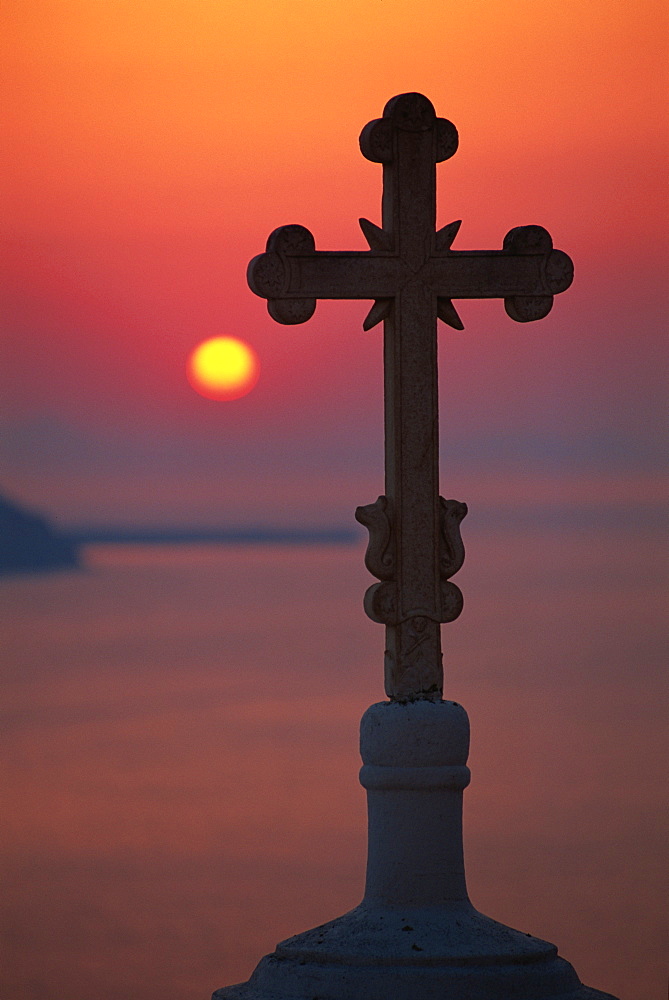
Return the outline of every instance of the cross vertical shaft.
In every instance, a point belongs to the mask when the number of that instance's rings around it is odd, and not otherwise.
[[[391,314],[384,323],[385,490],[389,505],[396,572],[397,623],[386,624],[385,687],[389,697],[401,698],[409,693],[442,696],[443,677],[439,615],[440,592],[439,545],[438,413],[436,316],[430,291],[424,287],[404,287],[396,299]]]
[[[389,697],[401,700],[442,695],[443,679],[440,626],[442,620],[438,438],[437,308],[435,291],[421,279],[421,271],[434,253],[436,213],[436,162],[455,152],[458,136],[451,123],[437,119],[430,103],[419,95],[409,94],[393,99],[385,109],[384,118],[368,125],[361,137],[362,154],[374,160],[381,151],[383,158],[382,230],[392,238],[393,250],[407,265],[407,274],[384,321],[385,496],[395,580],[371,591],[394,588],[394,614],[386,617],[385,688]],[[374,616],[373,606],[366,609]]]

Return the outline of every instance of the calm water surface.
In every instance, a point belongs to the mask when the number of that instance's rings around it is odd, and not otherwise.
[[[382,699],[383,629],[364,618],[361,596],[369,582],[359,548],[103,547],[88,550],[85,570],[1,581],[0,616],[3,635],[3,723],[5,804],[2,997],[8,1000],[207,1000],[213,988],[247,978],[258,960],[281,939],[344,912],[360,902],[365,864],[365,801],[358,781],[357,726],[366,705]],[[661,805],[661,582],[657,568],[657,538],[648,535],[526,531],[521,536],[469,532],[468,562],[458,578],[467,602],[462,618],[443,629],[448,696],[466,705],[472,722],[472,784],[465,796],[465,832],[469,887],[474,905],[496,918],[555,942],[586,982],[629,1000],[661,1000],[665,995]]]

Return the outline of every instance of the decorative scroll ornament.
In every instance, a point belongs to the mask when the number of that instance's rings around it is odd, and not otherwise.
[[[369,572],[380,580],[390,581],[394,579],[395,571],[395,560],[394,551],[391,545],[391,520],[389,514],[389,500],[382,494],[374,503],[358,507],[355,512],[356,520],[367,528],[369,533],[369,540],[365,558],[365,565]]]
[[[461,569],[464,562],[465,552],[460,530],[460,524],[468,512],[467,504],[451,499],[447,500],[440,496],[439,500],[440,508],[440,572],[442,580],[447,580]]]
[[[358,507],[355,512],[355,518],[369,530],[369,539],[365,559],[366,569],[381,581],[367,589],[364,599],[364,609],[370,619],[380,624],[397,625],[407,621],[413,622],[409,635],[414,637],[408,641],[406,656],[412,658],[424,641],[425,623],[429,620],[445,623],[455,620],[462,611],[463,597],[458,587],[448,580],[463,566],[465,553],[460,531],[460,525],[468,510],[464,503],[439,497],[439,548],[440,608],[438,613],[421,608],[402,615],[398,611],[396,562],[392,515],[388,498],[382,495],[374,503]]]

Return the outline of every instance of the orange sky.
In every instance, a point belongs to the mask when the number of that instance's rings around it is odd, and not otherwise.
[[[230,467],[239,467],[238,442],[257,465],[277,451],[298,456],[329,440],[333,465],[341,464],[353,426],[369,428],[367,455],[376,449],[381,426],[379,333],[361,334],[366,304],[324,303],[305,327],[277,327],[245,285],[245,266],[277,225],[298,221],[314,231],[319,248],[363,248],[357,217],[379,218],[381,170],[361,157],[356,143],[360,130],[396,92],[422,90],[461,133],[458,154],[439,168],[439,221],[464,220],[455,247],[498,247],[509,227],[530,223],[544,224],[576,263],[576,283],[537,328],[520,328],[506,318],[501,303],[461,304],[466,334],[440,333],[445,396],[461,416],[461,434],[567,428],[595,438],[619,419],[623,432],[647,441],[654,416],[644,409],[657,394],[660,258],[666,227],[664,102],[666,11],[660,0],[563,2],[546,0],[279,0],[144,0],[7,0],[3,5],[2,91],[11,96],[5,130],[3,241],[7,251],[0,420],[13,444],[0,480],[34,503],[48,501],[39,485],[45,466],[26,461],[24,442],[33,435],[36,455],[61,449],[93,489],[112,437],[116,442],[118,471],[131,481],[132,437],[173,466],[195,441],[210,456],[225,441]],[[196,342],[211,335],[242,336],[259,352],[262,371],[253,394],[226,407],[196,397],[185,378],[185,360]],[[96,457],[88,470],[82,457],[87,446]]]
[[[440,330],[442,492],[469,503],[471,572],[485,572],[491,561],[544,591],[517,561],[539,544],[523,530],[538,510],[579,528],[585,544],[565,552],[557,533],[545,550],[546,573],[583,623],[582,642],[559,620],[546,642],[559,670],[581,671],[589,655],[600,669],[586,702],[600,706],[603,738],[610,733],[610,703],[623,704],[608,675],[608,653],[626,665],[655,642],[655,613],[645,595],[653,574],[654,534],[632,553],[633,578],[628,593],[629,558],[599,513],[638,529],[661,491],[666,361],[667,0],[4,0],[0,8],[0,83],[4,100],[0,226],[4,279],[0,284],[0,491],[67,523],[354,526],[354,507],[373,501],[383,487],[381,331],[361,332],[368,303],[324,302],[304,326],[278,326],[246,285],[246,265],[276,226],[306,224],[321,249],[365,248],[357,219],[380,219],[381,168],[360,156],[359,131],[396,93],[421,90],[460,131],[459,152],[438,168],[439,223],[462,218],[456,249],[497,247],[513,225],[542,224],[575,262],[575,282],[543,321],[522,326],[509,320],[500,301],[457,303],[466,331]],[[189,386],[185,367],[192,348],[205,337],[230,335],[247,339],[260,358],[260,380],[250,395],[227,404],[204,399]],[[468,588],[463,628],[477,629],[476,602],[481,600],[501,616],[507,594],[496,586]],[[522,528],[511,562],[493,533],[481,542],[486,514]],[[492,620],[487,660],[520,662],[512,634]],[[596,588],[615,604],[615,614],[593,618],[591,596]],[[504,689],[484,686],[482,700],[504,707]],[[586,567],[581,590],[573,589],[571,555]],[[537,595],[537,627],[546,628]],[[631,894],[619,906],[627,919]]]

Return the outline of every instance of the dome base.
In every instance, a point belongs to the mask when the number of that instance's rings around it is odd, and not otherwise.
[[[615,1000],[612,995],[583,986],[572,966],[558,955],[554,945],[506,926],[477,912],[468,902],[420,908],[377,907],[364,902],[359,907],[337,919],[281,942],[274,953],[263,958],[248,982],[216,991],[211,1000],[387,1000],[574,1000]]]

